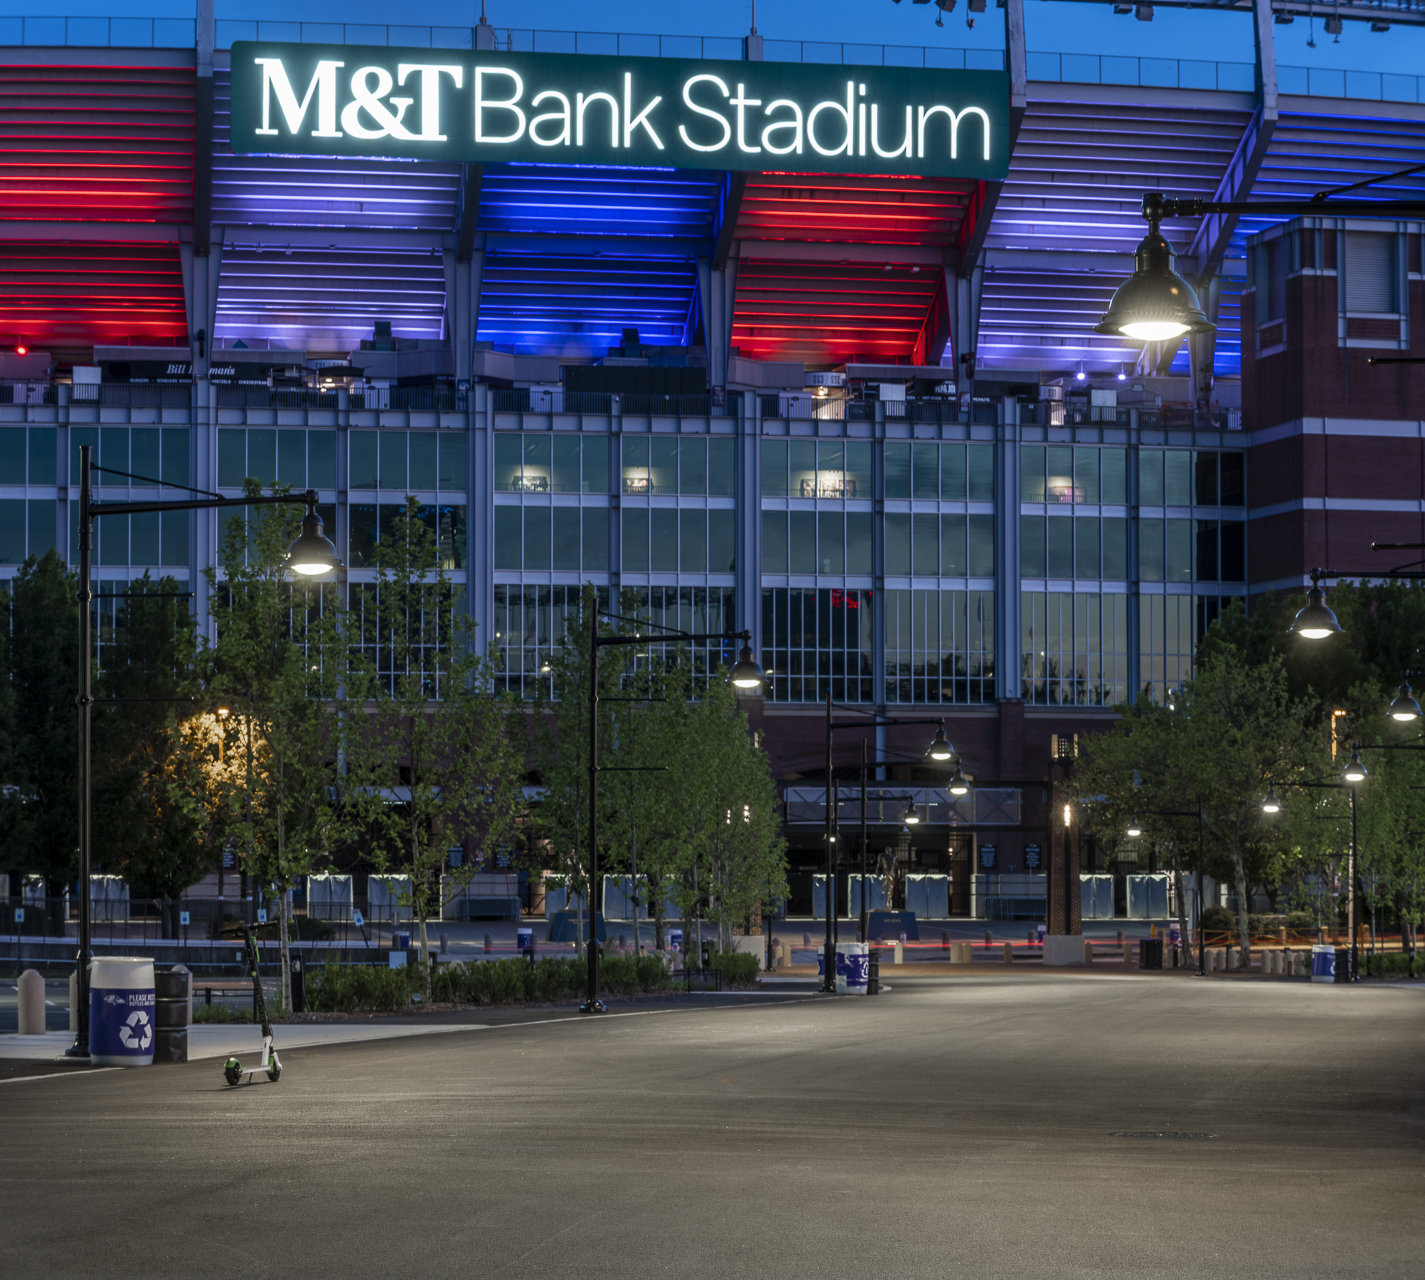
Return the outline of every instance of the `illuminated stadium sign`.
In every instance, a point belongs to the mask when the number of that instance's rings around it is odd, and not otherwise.
[[[232,145],[235,152],[383,157],[490,163],[508,161],[797,172],[873,173],[1001,180],[1008,162],[1008,77],[1002,72],[557,55],[240,42],[232,46]]]

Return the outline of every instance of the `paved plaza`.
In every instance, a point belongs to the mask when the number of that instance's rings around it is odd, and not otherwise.
[[[1425,1273],[1425,1216],[1418,1211],[1425,989],[1132,973],[1026,971],[943,978],[899,975],[880,999],[814,997],[790,987],[753,996],[626,1003],[596,1021],[561,1010],[486,1011],[443,1018],[437,1035],[406,1019],[404,1037],[290,1048],[280,1083],[227,1088],[214,1059],[134,1071],[63,1070],[0,1082],[7,1273],[16,1276],[755,1276],[1195,1277],[1410,1276]]]

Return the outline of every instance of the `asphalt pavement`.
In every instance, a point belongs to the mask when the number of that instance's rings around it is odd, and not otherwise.
[[[535,1011],[435,1035],[290,1049],[280,1082],[227,1088],[214,1061],[130,1071],[70,1071],[0,1083],[7,1277],[541,1276],[1135,1278],[1407,1277],[1425,1275],[1425,1216],[1420,1210],[1423,990],[1263,980],[1229,981],[1123,971],[894,978],[881,998],[815,997],[788,990],[739,1000],[629,1003],[598,1019]]]

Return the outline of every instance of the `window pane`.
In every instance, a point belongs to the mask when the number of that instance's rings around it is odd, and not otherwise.
[[[276,477],[276,429],[260,429],[248,428],[248,444],[247,475],[260,481],[265,487],[271,484]]]
[[[56,503],[49,500],[31,500],[28,504],[28,555],[38,558],[56,546]],[[187,513],[177,513],[186,521]],[[171,560],[164,563],[176,563]]]
[[[1102,521],[1102,578],[1112,580],[1128,580],[1128,519],[1121,517],[1109,517]]]
[[[98,564],[120,566],[129,564],[129,520],[120,518],[95,521],[97,548],[97,554],[95,558]]]
[[[994,461],[993,446],[988,444],[969,444],[967,448],[968,480],[968,501],[994,501]]]
[[[787,513],[783,511],[762,511],[762,569],[763,573],[782,574],[788,572]]]
[[[23,498],[0,500],[0,564],[21,565],[26,557],[26,504]],[[95,521],[96,527],[104,522]]]
[[[910,518],[909,514],[889,513],[884,518],[884,573],[888,576],[905,576],[911,573],[911,539]]]
[[[883,447],[884,485],[884,497],[889,500],[905,500],[911,497],[911,471],[910,448],[909,443],[887,442]]]
[[[1139,449],[1139,504],[1143,506],[1164,506],[1164,475],[1162,450]]]
[[[679,492],[684,494],[701,495],[707,493],[707,441],[699,437],[683,437],[679,443]]]
[[[1025,578],[1042,578],[1046,576],[1045,544],[1045,532],[1046,516],[1021,516],[1021,576]]]
[[[993,577],[996,569],[994,516],[985,514],[970,514],[967,519],[967,567],[969,577]]]
[[[735,444],[732,439],[724,437],[712,437],[707,441],[708,459],[708,496],[730,497],[735,495]]]
[[[51,427],[30,427],[29,432],[29,482],[34,485],[56,485],[56,429]],[[183,449],[183,474],[179,476],[170,476],[166,473],[160,478],[187,481],[187,429],[165,432],[165,449],[170,436],[181,438]],[[165,451],[165,464],[168,457]]]
[[[791,496],[804,497],[814,497],[816,490],[816,442],[809,440],[792,440],[788,442],[789,460],[789,485]]]
[[[131,457],[129,470],[134,474],[161,480],[160,439],[160,428],[134,427],[131,431]]]
[[[1046,501],[1053,503],[1069,503],[1074,500],[1073,451],[1071,447],[1048,447],[1046,451]]]
[[[1191,520],[1167,520],[1166,525],[1165,550],[1165,582],[1190,582],[1192,578],[1192,539],[1193,529]]]
[[[787,444],[785,440],[763,439],[761,443],[761,495],[772,497],[782,497],[787,495]]]
[[[1191,453],[1186,450],[1173,450],[1165,452],[1164,463],[1164,503],[1169,506],[1186,506],[1191,504]]]
[[[818,512],[818,543],[817,550],[819,570],[822,574],[840,575],[845,573],[844,538],[844,517],[840,511]]]
[[[846,519],[847,559],[847,573],[851,575],[871,575],[874,571],[873,546],[873,518],[870,512],[848,512]]]
[[[934,500],[938,498],[939,450],[937,444],[917,442],[912,445],[912,469],[913,477],[912,496],[917,499]]]
[[[1241,521],[1222,521],[1220,531],[1221,579],[1225,582],[1239,583],[1245,581],[1245,524]]]
[[[93,460],[104,467],[123,472],[132,470],[129,458],[129,427],[101,427],[99,456]],[[122,476],[106,475],[101,473],[95,480],[96,484],[125,485],[128,483]]]
[[[437,433],[418,431],[409,433],[409,487],[416,491],[434,491],[438,486],[437,480],[438,474],[437,456],[438,448]]]
[[[1020,451],[1021,483],[1020,493],[1021,501],[1030,502],[1045,502],[1045,452],[1043,446],[1022,446]]]
[[[946,443],[940,445],[940,487],[942,500],[960,501],[966,499],[966,450],[964,444]]]
[[[522,508],[514,505],[496,505],[495,510],[495,569],[503,571],[518,571],[522,564]],[[353,505],[351,509],[352,535],[351,539],[353,563],[356,564],[358,512],[370,510],[374,519],[374,508],[360,507]]]
[[[736,512],[729,509],[716,509],[708,511],[708,572],[713,573],[727,573],[735,570],[736,548]]]
[[[336,431],[308,431],[308,486],[316,489],[331,490],[337,488],[336,465]]]
[[[578,494],[581,488],[580,457],[580,438],[575,435],[555,435],[552,439],[552,490],[558,493]]]
[[[25,485],[27,436],[25,427],[0,427],[0,484],[20,486]]]
[[[523,566],[525,570],[550,570],[552,553],[551,524],[551,509],[546,506],[528,506],[523,509],[524,527]]]
[[[1050,578],[1072,579],[1074,569],[1073,550],[1073,523],[1068,520],[1059,521],[1049,520],[1046,523],[1046,576]]]
[[[1218,563],[1218,525],[1215,520],[1194,521],[1196,536],[1195,556],[1193,567],[1193,579],[1199,581],[1214,582],[1219,580]]]
[[[468,443],[466,432],[453,430],[438,432],[438,465],[437,488],[443,490],[465,491],[467,487],[468,455]],[[315,449],[311,455],[313,469],[316,465]],[[313,445],[317,433],[310,433]],[[500,487],[497,480],[496,489]]]
[[[525,435],[523,439],[523,464],[522,487],[525,492],[550,492],[552,463],[551,458],[551,438],[546,435]]]
[[[582,460],[583,492],[593,494],[604,494],[609,492],[609,437],[605,435],[591,435],[582,437]]]
[[[624,571],[647,572],[649,563],[648,509],[624,508],[622,512],[622,567]],[[643,474],[646,480],[646,463]],[[629,442],[625,439],[625,448]]]
[[[583,559],[582,567],[585,571],[606,572],[609,567],[609,509],[601,507],[582,509],[583,541],[582,553]]]
[[[653,435],[649,441],[650,468],[652,480],[652,493],[660,495],[675,495],[678,491],[678,481],[677,460],[679,440],[665,435]]]
[[[809,511],[794,511],[789,514],[789,550],[790,572],[794,574],[814,574],[817,570],[816,545],[816,513]]]
[[[70,449],[69,483],[77,488],[81,480],[79,468],[81,446],[87,445],[91,447],[91,463],[99,463],[98,450],[99,432],[97,427],[80,427],[72,426],[69,433]]]
[[[241,488],[246,474],[246,432],[241,429],[219,429],[218,434],[218,484],[225,488]],[[353,442],[358,437],[353,433]]]
[[[278,479],[281,483],[290,485],[295,489],[307,489],[306,466],[306,431],[286,430],[278,432]]]
[[[967,527],[965,515],[952,515],[941,516],[941,575],[951,577],[965,576],[967,572]]]
[[[1218,454],[1214,451],[1198,451],[1193,455],[1194,469],[1194,485],[1193,502],[1199,505],[1218,505]]]
[[[354,489],[373,490],[377,488],[377,433],[369,431],[353,431],[348,434],[349,454],[349,488]],[[516,449],[518,445],[518,437],[513,437]]]
[[[847,496],[865,499],[873,497],[872,480],[872,444],[867,441],[848,441],[845,445],[847,480]]]
[[[1100,500],[1099,470],[1100,454],[1098,449],[1090,448],[1076,448],[1074,453],[1076,501],[1088,504],[1098,504]]]
[[[1127,504],[1126,450],[1117,448],[1106,448],[1101,450],[1101,502],[1105,504],[1122,505]]]
[[[166,566],[187,565],[189,560],[189,512],[162,512],[161,529],[161,563]],[[326,526],[329,537],[334,531],[334,523]]]
[[[1222,453],[1220,461],[1220,504],[1226,506],[1241,506],[1244,501],[1244,453],[1232,451]]]
[[[690,573],[702,573],[707,571],[706,514],[704,510],[680,510],[679,515],[679,571]]]
[[[1100,523],[1098,517],[1075,517],[1075,577],[1082,579],[1098,579],[1100,575]]]
[[[656,572],[675,572],[678,568],[678,511],[674,508],[651,508],[650,515],[650,570]]]
[[[130,519],[131,544],[130,549],[130,563],[134,565],[149,566],[158,566],[161,562],[159,513],[134,514]]]
[[[1139,577],[1142,581],[1159,582],[1164,581],[1164,520],[1157,518],[1142,518],[1138,521],[1139,543]]]
[[[557,506],[552,509],[552,569],[557,570],[569,570],[578,571],[581,567],[580,544],[580,533],[581,521],[579,508],[570,506]]]
[[[916,514],[913,518],[913,573],[919,576],[938,576],[939,570],[938,528],[939,517],[932,514]]]
[[[648,455],[648,441],[647,437],[626,435],[622,439],[622,491],[626,494],[647,495],[651,490]]]

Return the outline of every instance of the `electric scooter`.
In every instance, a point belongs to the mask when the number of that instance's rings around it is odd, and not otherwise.
[[[259,956],[254,930],[250,925],[244,923],[219,936],[243,939],[253,985],[255,1007],[259,1015],[263,1037],[262,1057],[258,1065],[245,1069],[236,1058],[231,1057],[224,1063],[224,1074],[229,1086],[236,1086],[246,1074],[249,1084],[257,1073],[264,1072],[272,1083],[278,1082],[282,1068],[273,1043],[273,1034],[259,976]]]

